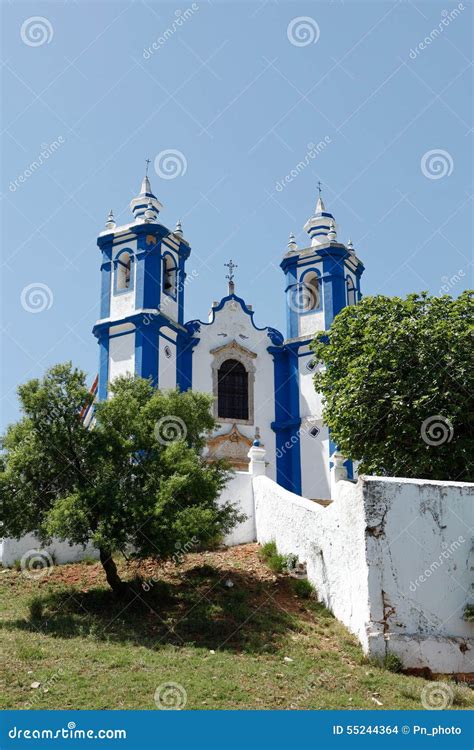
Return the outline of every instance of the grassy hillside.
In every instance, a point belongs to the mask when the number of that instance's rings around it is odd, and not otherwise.
[[[176,685],[159,689],[159,700],[191,709],[259,709],[421,708],[421,689],[434,683],[396,673],[367,662],[354,637],[303,587],[287,576],[272,572],[254,544],[221,551],[188,555],[181,566],[142,564],[140,568],[122,561],[122,572],[130,578],[140,573],[148,584],[125,603],[115,600],[97,563],[57,566],[47,575],[32,581],[19,571],[0,571],[0,633],[1,673],[0,708],[154,709],[156,689],[170,682]],[[450,686],[455,708],[474,706],[469,689]]]

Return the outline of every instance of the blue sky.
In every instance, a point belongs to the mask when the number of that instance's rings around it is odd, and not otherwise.
[[[2,298],[3,362],[2,425],[18,417],[15,387],[54,363],[71,359],[94,377],[99,351],[90,331],[99,311],[99,252],[95,241],[112,206],[118,223],[130,221],[128,203],[138,190],[148,156],[153,190],[165,206],[160,219],[172,229],[179,218],[193,250],[187,268],[198,277],[187,288],[186,318],[206,318],[210,303],[226,292],[224,263],[232,257],[237,264],[237,292],[256,307],[256,323],[284,329],[283,275],[278,266],[292,230],[304,245],[303,225],[313,210],[320,179],[326,204],[336,217],[342,242],[351,237],[364,265],[363,294],[402,295],[424,288],[437,295],[446,284],[453,296],[472,285],[470,264],[472,243],[472,83],[471,50],[472,7],[468,3],[406,2],[184,2],[178,5],[148,0],[133,2],[3,3]],[[175,177],[156,173],[174,165],[158,156],[170,150],[179,152]],[[307,145],[325,142],[317,155]]]

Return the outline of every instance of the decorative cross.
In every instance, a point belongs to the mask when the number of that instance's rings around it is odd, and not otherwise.
[[[320,198],[321,196],[321,191],[322,193],[321,185],[321,181],[318,181],[318,188]]]
[[[150,162],[151,163],[149,158],[147,158],[146,161],[146,177],[148,174],[148,170]]]
[[[229,274],[225,275],[227,280],[228,278],[229,282],[233,282],[234,278],[234,272],[233,274],[234,269],[238,267],[237,264],[233,263],[232,259],[228,262],[230,263],[225,263],[224,266],[229,268]]]

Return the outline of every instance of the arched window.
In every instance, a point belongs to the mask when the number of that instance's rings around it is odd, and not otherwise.
[[[242,420],[248,420],[249,416],[248,381],[248,374],[243,364],[235,359],[228,359],[223,362],[218,371],[218,381],[217,385],[218,397],[218,417],[225,418],[230,418]]]
[[[119,255],[116,261],[116,287],[117,291],[122,291],[130,289],[131,285],[131,256],[127,251]]]
[[[301,305],[304,312],[308,312],[312,310],[316,310],[320,308],[320,285],[318,275],[314,272],[309,272],[304,277],[302,281],[301,298]]]
[[[173,257],[169,254],[164,255],[163,274],[163,289],[165,293],[173,297],[176,297],[176,291],[177,271],[176,264]]]
[[[355,286],[352,278],[348,276],[346,281],[347,295],[347,305],[355,305],[357,301],[357,295]]]

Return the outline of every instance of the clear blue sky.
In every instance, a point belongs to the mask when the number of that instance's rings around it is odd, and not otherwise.
[[[291,230],[303,244],[302,228],[315,203],[319,178],[326,204],[335,215],[343,242],[351,236],[365,267],[363,294],[403,295],[424,288],[436,295],[447,282],[454,296],[471,284],[472,216],[472,80],[471,53],[472,5],[434,2],[184,2],[178,5],[147,0],[135,2],[3,3],[2,295],[3,359],[2,424],[17,418],[15,386],[57,362],[71,359],[94,377],[99,353],[90,331],[99,311],[99,252],[95,242],[111,206],[119,223],[129,222],[128,204],[139,188],[146,156],[152,160],[150,175],[155,194],[165,204],[161,221],[172,229],[179,217],[193,250],[187,270],[199,274],[187,290],[186,317],[205,319],[211,302],[225,294],[225,263],[231,256],[237,264],[237,291],[257,310],[257,323],[284,329],[283,275],[278,266]],[[180,151],[186,162],[186,171],[173,179],[160,178],[153,167],[156,155],[171,148]],[[47,310],[32,314],[30,285],[43,284]],[[30,175],[24,171],[39,158],[43,145],[55,142],[48,159]],[[307,158],[308,164],[281,190],[275,185]],[[326,146],[314,159],[307,157],[309,144],[326,139]],[[177,10],[188,11],[186,21],[177,24]],[[293,19],[307,16],[307,33]],[[44,17],[35,29],[31,16]],[[418,47],[432,33],[431,44]],[[461,6],[457,17],[445,16]]]

